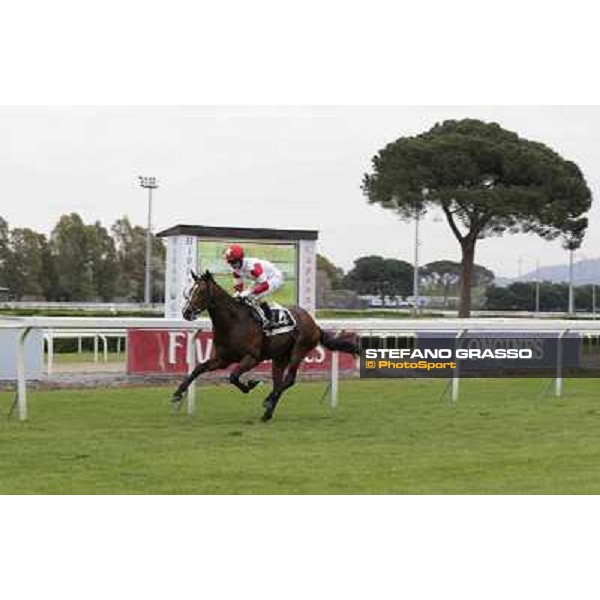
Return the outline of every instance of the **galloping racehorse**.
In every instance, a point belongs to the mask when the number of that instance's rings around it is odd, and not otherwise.
[[[265,360],[272,360],[272,373],[273,389],[263,403],[265,411],[261,419],[266,422],[271,419],[282,393],[295,383],[297,371],[303,359],[320,343],[330,350],[358,355],[358,346],[355,336],[341,335],[337,337],[320,329],[310,315],[304,309],[297,307],[289,309],[297,324],[292,331],[267,336],[253,314],[252,308],[239,299],[233,297],[217,284],[210,271],[199,276],[192,272],[194,282],[183,310],[183,317],[187,320],[194,320],[203,310],[207,310],[213,325],[213,344],[211,356],[208,360],[197,365],[183,381],[173,395],[172,402],[180,403],[187,388],[200,374],[225,368],[237,362],[237,366],[229,375],[230,382],[245,394],[251,391],[259,382],[254,380],[242,382],[239,377]]]

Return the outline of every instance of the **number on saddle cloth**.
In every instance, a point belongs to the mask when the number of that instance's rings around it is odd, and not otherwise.
[[[271,310],[273,322],[279,327],[284,327],[288,326],[295,325],[295,320],[290,312],[287,308],[280,306],[272,306]]]

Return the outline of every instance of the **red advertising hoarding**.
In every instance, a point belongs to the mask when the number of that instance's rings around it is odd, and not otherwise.
[[[189,370],[186,362],[187,332],[179,331],[134,329],[128,331],[127,373],[135,375],[184,374]],[[331,366],[331,351],[319,346],[304,359],[301,371],[307,371],[315,374],[328,373]],[[212,332],[197,332],[196,337],[196,355],[199,363],[207,360],[212,349]],[[339,371],[355,371],[357,367],[355,358],[347,354],[339,353]],[[270,372],[270,362],[264,362],[252,371],[266,373]]]

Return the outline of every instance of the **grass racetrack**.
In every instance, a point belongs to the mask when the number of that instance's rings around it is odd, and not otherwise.
[[[324,382],[302,382],[284,396],[272,423],[259,423],[264,386],[246,397],[227,385],[199,387],[197,416],[190,418],[183,412],[172,415],[168,403],[171,388],[133,388],[29,392],[29,421],[6,418],[13,394],[0,392],[0,493],[168,493],[416,493],[421,494],[600,493],[600,413],[599,383],[592,379],[566,381],[564,397],[555,399],[542,380],[462,380],[461,397],[456,405],[440,397],[445,381],[341,381],[339,406],[334,413],[320,399]]]

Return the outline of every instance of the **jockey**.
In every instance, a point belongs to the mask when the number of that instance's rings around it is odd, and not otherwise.
[[[265,327],[266,331],[272,329],[275,325],[272,321],[272,312],[269,305],[265,300],[267,296],[281,287],[284,281],[281,271],[268,260],[246,257],[243,248],[236,243],[226,248],[225,259],[232,269],[234,280],[234,288],[240,298],[246,298],[259,302],[267,320]],[[244,291],[244,278],[252,279],[254,283],[252,288]]]

